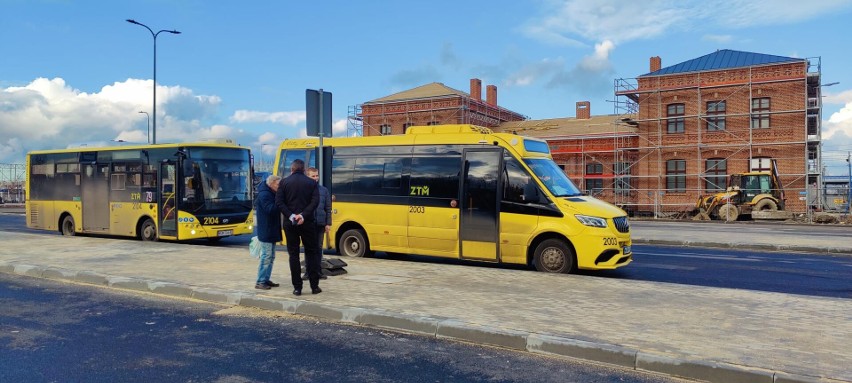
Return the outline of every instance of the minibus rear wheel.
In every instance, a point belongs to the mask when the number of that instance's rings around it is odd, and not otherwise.
[[[342,255],[353,257],[363,257],[369,253],[369,246],[367,242],[365,233],[359,229],[351,229],[344,232],[339,241],[338,248]]]
[[[76,234],[75,223],[73,218],[70,214],[65,216],[62,220],[61,227],[61,233],[65,236],[75,236]]]
[[[557,239],[548,239],[543,241],[536,247],[534,255],[534,266],[539,271],[554,273],[569,273],[573,272],[576,266],[575,255],[571,249],[564,241]]]
[[[158,241],[157,230],[155,224],[153,220],[148,218],[140,225],[139,234],[139,238],[143,241]]]

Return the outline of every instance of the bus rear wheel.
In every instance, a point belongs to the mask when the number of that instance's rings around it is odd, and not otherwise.
[[[157,241],[158,239],[156,227],[153,221],[149,218],[144,221],[140,226],[139,233],[139,238],[143,241]]]
[[[570,273],[574,271],[576,266],[574,253],[562,240],[554,239],[548,239],[543,241],[536,247],[533,260],[535,268],[539,271],[553,273]]]
[[[342,256],[343,255],[353,257],[365,257],[369,252],[369,247],[367,242],[365,233],[359,229],[350,229],[343,233],[340,239],[338,248]]]
[[[63,219],[61,225],[61,233],[65,236],[76,236],[76,229],[74,220],[71,215],[66,215]]]

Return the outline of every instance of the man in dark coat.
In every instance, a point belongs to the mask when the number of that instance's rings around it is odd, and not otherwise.
[[[319,286],[319,282],[321,270],[321,261],[315,228],[314,217],[315,210],[319,202],[319,194],[316,182],[305,175],[305,166],[304,161],[296,159],[291,165],[291,174],[281,181],[276,196],[276,204],[284,218],[284,229],[289,259],[292,283],[294,287],[293,295],[301,295],[303,282],[300,273],[300,240],[304,247],[305,255],[305,264],[312,293],[317,294],[322,291]]]
[[[275,249],[276,243],[282,240],[281,214],[275,203],[276,191],[278,190],[281,177],[274,175],[270,175],[266,180],[258,185],[258,192],[255,201],[256,226],[257,236],[261,244],[261,253],[258,271],[258,275],[255,287],[257,289],[268,290],[272,287],[278,287],[279,284],[271,281],[270,278],[275,258]]]

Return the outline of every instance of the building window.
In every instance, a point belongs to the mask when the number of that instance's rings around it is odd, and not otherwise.
[[[771,158],[767,157],[760,157],[758,158],[752,158],[750,161],[750,171],[755,172],[771,172]]]
[[[686,192],[686,161],[684,160],[675,159],[666,161],[666,190],[674,192]]]
[[[408,129],[412,126],[413,126],[413,123],[404,123],[403,126],[403,134],[407,133]]]
[[[603,188],[603,179],[599,178],[585,178],[584,182],[586,189],[586,193],[590,195],[594,195],[600,193]],[[595,175],[599,176],[603,174],[603,165],[600,163],[590,163],[586,165],[586,169],[585,173],[588,177],[588,175]]]
[[[683,133],[684,129],[685,121],[683,117],[685,112],[685,108],[683,103],[679,103],[677,104],[669,104],[667,107],[667,133]]]
[[[615,193],[619,195],[628,195],[631,187],[630,184],[630,179],[631,167],[629,163],[625,162],[618,162],[613,165],[615,177],[614,188]]]
[[[716,158],[714,159],[706,159],[705,182],[705,191],[718,191],[725,190],[727,175],[726,159]]]
[[[383,135],[390,135],[392,131],[391,128],[391,126],[387,124],[384,124],[380,126],[380,134]]]
[[[436,125],[440,124],[436,121],[429,121],[427,124],[429,126]]]
[[[708,131],[725,131],[725,125],[726,101],[711,101],[707,103],[706,119]]]
[[[585,189],[586,194],[591,195],[596,195],[600,194],[603,190],[603,179],[591,179],[587,178],[585,181],[586,191]]]
[[[766,97],[762,98],[753,98],[751,107],[752,111],[751,120],[751,128],[756,129],[769,128],[770,124],[770,98]]]

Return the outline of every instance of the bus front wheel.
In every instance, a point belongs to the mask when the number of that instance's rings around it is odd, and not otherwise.
[[[362,230],[358,229],[350,229],[343,233],[340,239],[338,248],[342,255],[353,257],[363,257],[367,255],[369,251],[366,236]]]
[[[63,219],[61,225],[61,233],[65,236],[75,236],[76,232],[75,223],[73,217],[70,215],[66,215]]]
[[[157,232],[156,227],[152,219],[146,219],[140,227],[139,232],[139,238],[143,241],[157,241],[158,237],[157,236]]]
[[[575,259],[573,251],[566,245],[564,241],[556,239],[548,239],[543,241],[536,247],[534,255],[534,262],[535,268],[539,271],[554,273],[570,273],[574,271],[575,267]]]

